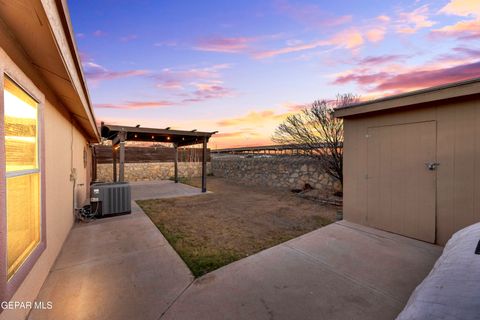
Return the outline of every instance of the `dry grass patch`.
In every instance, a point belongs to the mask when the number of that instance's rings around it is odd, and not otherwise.
[[[337,208],[301,198],[287,191],[267,188],[244,186],[218,177],[208,177],[208,187],[213,193],[198,196],[167,199],[137,201],[142,208],[187,264],[195,276],[200,276],[232,262],[260,251],[333,222]],[[199,187],[199,178],[188,182]]]

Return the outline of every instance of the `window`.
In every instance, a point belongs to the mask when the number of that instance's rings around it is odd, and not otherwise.
[[[29,95],[9,78],[4,77],[4,85],[3,118],[6,170],[6,214],[7,234],[6,241],[7,255],[6,259],[7,265],[7,280],[11,279],[40,243],[41,235],[40,179],[38,137],[38,103]]]

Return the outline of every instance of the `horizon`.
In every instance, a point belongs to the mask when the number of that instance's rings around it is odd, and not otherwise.
[[[480,2],[472,0],[418,1],[388,1],[364,3],[349,1],[341,7],[327,1],[303,1],[272,0],[235,3],[217,1],[192,2],[140,1],[132,4],[127,1],[68,1],[74,32],[97,121],[124,125],[206,131],[219,131],[209,142],[211,149],[273,144],[270,138],[275,128],[289,115],[318,99],[333,99],[337,94],[353,93],[366,100],[478,77],[480,72]]]

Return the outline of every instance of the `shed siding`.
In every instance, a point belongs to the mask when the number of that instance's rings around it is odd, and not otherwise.
[[[344,215],[345,219],[353,222],[367,225],[367,161],[368,157],[366,136],[369,127],[410,123],[425,121],[437,121],[437,160],[440,164],[437,170],[436,227],[436,242],[443,245],[455,231],[480,220],[480,96],[468,100],[463,99],[399,111],[388,111],[381,113],[359,115],[345,118],[344,185]]]

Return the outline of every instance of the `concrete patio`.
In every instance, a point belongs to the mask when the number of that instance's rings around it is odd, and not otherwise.
[[[428,273],[443,248],[393,234],[345,222],[338,222],[231,264],[195,280],[187,267],[147,216],[133,203],[133,214],[75,225],[38,297],[38,301],[53,301],[53,310],[33,310],[29,319],[282,319],[393,319],[403,307],[412,291]],[[139,199],[199,195],[201,190],[192,187],[167,181],[132,184],[132,198]]]

